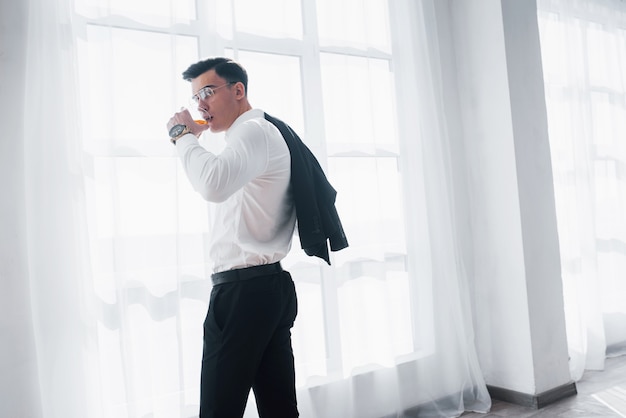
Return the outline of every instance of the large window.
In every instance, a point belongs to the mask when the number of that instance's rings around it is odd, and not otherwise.
[[[333,269],[303,254],[296,237],[292,253],[284,263],[296,280],[300,309],[293,337],[299,387],[330,382],[421,355],[414,332],[424,328],[412,322],[414,285],[409,285],[402,176],[400,166],[394,78],[388,5],[386,0],[350,1],[324,0],[299,2],[294,0],[124,1],[76,0],[76,20],[80,28],[79,66],[87,175],[94,299],[97,306],[100,380],[106,417],[139,416],[157,409],[163,417],[194,415],[197,406],[202,323],[208,303],[210,266],[203,247],[210,233],[207,211],[211,210],[189,186],[172,147],[166,139],[165,122],[181,106],[189,106],[190,86],[180,75],[189,64],[208,56],[231,56],[248,68],[250,103],[291,124],[317,156],[338,193],[337,204],[351,247],[332,256]],[[206,133],[201,143],[209,148],[219,148],[221,136]]]
[[[567,328],[573,378],[580,378],[585,369],[602,369],[606,355],[622,353],[626,334],[626,310],[623,297],[626,287],[623,272],[626,265],[626,225],[624,168],[626,163],[624,140],[626,133],[626,12],[623,2],[613,0],[577,2],[557,0],[540,0],[538,4],[540,29],[557,213],[563,274]]]

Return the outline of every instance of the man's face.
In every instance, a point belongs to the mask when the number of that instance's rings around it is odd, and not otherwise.
[[[224,79],[218,76],[214,70],[210,70],[191,80],[192,94],[198,96],[198,110],[206,121],[211,131],[216,133],[224,131],[228,129],[239,115],[240,105],[237,92],[241,87],[234,84],[230,84]],[[206,87],[210,87],[213,91],[212,95],[204,97],[199,91]]]

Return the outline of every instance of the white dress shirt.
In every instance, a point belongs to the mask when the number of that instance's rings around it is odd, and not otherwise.
[[[214,272],[277,262],[284,258],[290,249],[296,220],[295,209],[290,189],[290,153],[284,139],[276,127],[264,119],[264,111],[257,109],[252,109],[239,116],[225,134],[226,147],[219,155],[210,152],[200,145],[194,134],[188,134],[177,140],[176,147],[184,169],[193,187],[206,201],[218,202],[210,233],[209,255],[214,264]]]

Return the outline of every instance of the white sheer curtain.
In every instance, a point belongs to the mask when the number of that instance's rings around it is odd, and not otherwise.
[[[333,267],[304,255],[295,239],[293,252],[284,263],[296,280],[300,309],[293,333],[299,403],[303,418],[458,416],[465,410],[488,411],[490,402],[475,354],[466,279],[457,251],[449,161],[436,68],[430,66],[435,36],[425,29],[431,2],[369,0],[357,3],[348,1],[202,1],[30,0],[24,134],[26,213],[17,220],[27,226],[28,268],[43,417],[83,418],[196,417],[202,328],[210,290],[210,267],[203,246],[210,232],[204,203],[191,189],[164,134],[167,117],[187,101],[189,87],[179,76],[188,64],[208,55],[233,55],[249,69],[251,103],[291,123],[317,155],[338,191],[338,207],[351,247],[333,255]],[[219,147],[220,136],[205,136],[206,147]],[[251,401],[245,416],[257,416]]]
[[[570,366],[573,378],[579,379],[585,369],[603,369],[606,356],[624,354],[626,347],[626,182],[624,176],[626,156],[626,3],[619,0],[538,0],[539,18],[550,136],[561,252]]]
[[[39,383],[30,388],[40,399],[32,403],[41,406],[45,416],[84,416],[84,411],[99,408],[97,392],[92,392],[98,379],[89,370],[95,344],[92,298],[88,288],[90,274],[85,199],[83,183],[82,151],[80,145],[81,120],[77,103],[78,99],[75,43],[72,31],[70,2],[63,0],[53,2],[31,2],[25,9],[26,13],[18,24],[25,25],[24,67],[19,74],[3,74],[2,84],[24,78],[23,99],[15,102],[23,105],[19,112],[23,118],[22,137],[13,142],[13,146],[22,150],[13,155],[23,157],[22,171],[16,171],[9,179],[24,185],[24,201],[15,203],[24,205],[24,210],[11,220],[25,232],[25,276],[12,278],[27,282],[29,304],[32,312],[32,329],[25,328],[24,332],[33,336]],[[36,416],[37,411],[20,405],[22,409],[6,416]],[[12,41],[9,36],[2,43]],[[25,395],[22,402],[29,402]],[[1,344],[13,344],[12,340]]]

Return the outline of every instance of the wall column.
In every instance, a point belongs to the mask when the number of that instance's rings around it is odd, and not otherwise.
[[[477,1],[449,0],[434,3],[440,31],[447,31],[440,46],[442,60],[446,61],[443,84],[457,91],[458,104],[448,108],[457,110],[462,132],[450,140],[464,150],[459,170],[466,170],[458,187],[466,190],[471,238],[463,238],[473,287],[473,299],[476,342],[480,363],[492,396],[510,402],[538,407],[577,392],[569,372],[558,238],[536,6],[535,1],[485,0]]]

